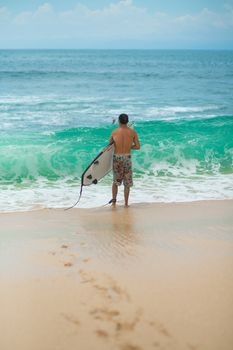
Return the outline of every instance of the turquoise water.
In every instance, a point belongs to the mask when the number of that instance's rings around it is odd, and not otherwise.
[[[37,51],[23,50],[1,50],[0,57],[0,211],[24,210],[40,207],[62,207],[72,204],[77,195],[81,174],[91,160],[107,144],[111,131],[117,126],[111,122],[122,112],[128,113],[141,142],[141,151],[133,151],[134,177],[135,186],[132,192],[132,202],[175,201],[233,198],[233,96],[232,92],[233,80],[233,51],[181,51],[115,50],[111,51],[85,50],[41,50]],[[110,198],[111,174],[96,186],[85,188],[81,206],[93,206],[103,204]]]

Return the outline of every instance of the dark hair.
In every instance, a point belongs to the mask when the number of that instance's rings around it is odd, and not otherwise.
[[[127,124],[129,120],[128,115],[126,114],[120,114],[119,118],[119,122],[122,124]]]

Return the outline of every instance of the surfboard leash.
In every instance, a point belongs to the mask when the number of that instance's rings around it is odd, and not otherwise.
[[[73,208],[78,204],[80,200],[82,195],[83,185],[82,183],[81,187],[80,192],[78,199],[74,205],[70,207],[63,209],[66,210],[64,211],[69,210]]]
[[[109,201],[109,202],[102,206],[103,207],[105,207],[110,204],[115,203],[116,203],[116,200],[112,199]]]

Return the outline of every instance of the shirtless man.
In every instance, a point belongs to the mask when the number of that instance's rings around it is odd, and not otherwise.
[[[112,196],[112,205],[115,206],[117,197],[118,190],[118,186],[123,182],[124,186],[124,191],[125,207],[128,207],[128,202],[130,187],[133,186],[132,173],[132,168],[131,153],[130,155],[132,149],[136,150],[140,149],[140,145],[137,134],[135,131],[127,126],[128,122],[128,114],[121,114],[119,117],[119,128],[115,129],[112,133],[110,137],[110,142],[114,142],[115,146],[115,152],[113,156],[113,173]]]

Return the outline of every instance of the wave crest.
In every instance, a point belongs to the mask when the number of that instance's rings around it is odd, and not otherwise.
[[[135,176],[139,179],[144,173],[150,176],[169,177],[181,176],[185,177],[200,175],[228,174],[233,172],[233,143],[232,139],[233,129],[233,117],[221,117],[213,119],[193,120],[184,120],[177,123],[165,121],[139,122],[135,124],[142,146],[140,151],[133,153],[134,168]],[[3,134],[0,141],[0,183],[7,183],[21,182],[26,179],[32,181],[42,177],[48,180],[54,181],[67,178],[75,180],[80,177],[83,171],[89,163],[106,144],[112,130],[112,126],[96,128],[74,128],[57,132],[25,133],[20,135]]]

